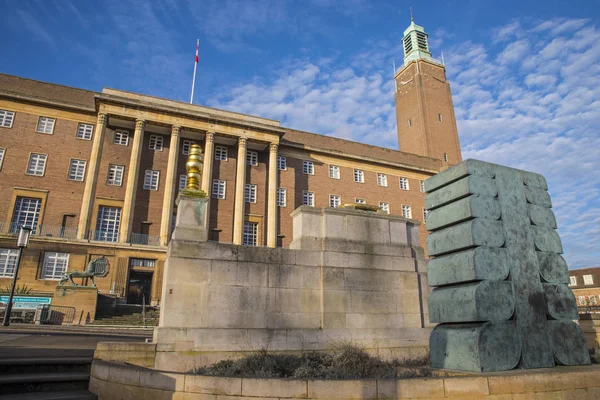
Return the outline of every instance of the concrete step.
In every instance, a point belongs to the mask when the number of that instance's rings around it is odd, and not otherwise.
[[[44,373],[12,374],[3,374],[0,378],[0,395],[8,394],[27,393],[42,392],[61,391],[66,392],[87,390],[89,383],[89,373],[73,372],[63,372],[61,373]]]
[[[7,375],[18,375],[27,376],[27,374],[56,373],[80,373],[89,374],[92,360],[90,357],[66,357],[62,358],[50,357],[42,358],[10,358],[0,359],[0,376]]]
[[[6,395],[0,397],[0,399],[5,400],[97,400],[97,395],[92,393],[87,390],[75,390],[71,391],[40,392],[36,393],[25,393]]]

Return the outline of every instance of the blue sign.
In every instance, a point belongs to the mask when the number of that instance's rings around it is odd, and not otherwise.
[[[51,304],[51,298],[47,297],[40,297],[18,296],[14,296],[13,299],[13,310],[18,309],[36,309],[40,305],[47,304]],[[5,307],[9,300],[9,296],[0,296],[0,307]]]

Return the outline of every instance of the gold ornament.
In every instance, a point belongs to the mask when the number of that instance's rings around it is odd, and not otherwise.
[[[203,160],[202,151],[200,146],[196,144],[192,144],[190,149],[188,158],[186,164],[187,178],[187,182],[186,189],[196,191],[200,190],[201,175],[202,175]]]

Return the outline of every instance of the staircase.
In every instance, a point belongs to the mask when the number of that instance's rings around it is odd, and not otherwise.
[[[144,326],[144,319],[142,313],[142,306],[136,305],[116,305],[114,312],[112,314],[108,312],[97,314],[93,323],[87,325],[119,326]],[[159,312],[158,308],[146,306],[146,311],[145,326],[153,327],[154,326],[158,326]]]
[[[96,400],[97,396],[88,391],[91,363],[91,357],[73,357],[67,358],[45,357],[43,358],[34,358],[0,359],[0,398],[5,399],[57,400]]]

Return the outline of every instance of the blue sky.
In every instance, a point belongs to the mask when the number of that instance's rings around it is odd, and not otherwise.
[[[548,1],[460,1],[308,0],[304,1],[122,0],[88,1],[51,0],[0,0],[0,72],[94,90],[110,87],[185,101],[189,99],[196,38],[201,40],[195,103],[278,119],[286,126],[397,149],[393,93],[392,62],[402,65],[401,36],[410,21],[408,11],[412,5],[415,20],[429,32],[431,49],[436,59],[443,53],[452,88],[463,155],[542,173],[547,177],[569,268],[600,266],[600,3],[595,0]]]

